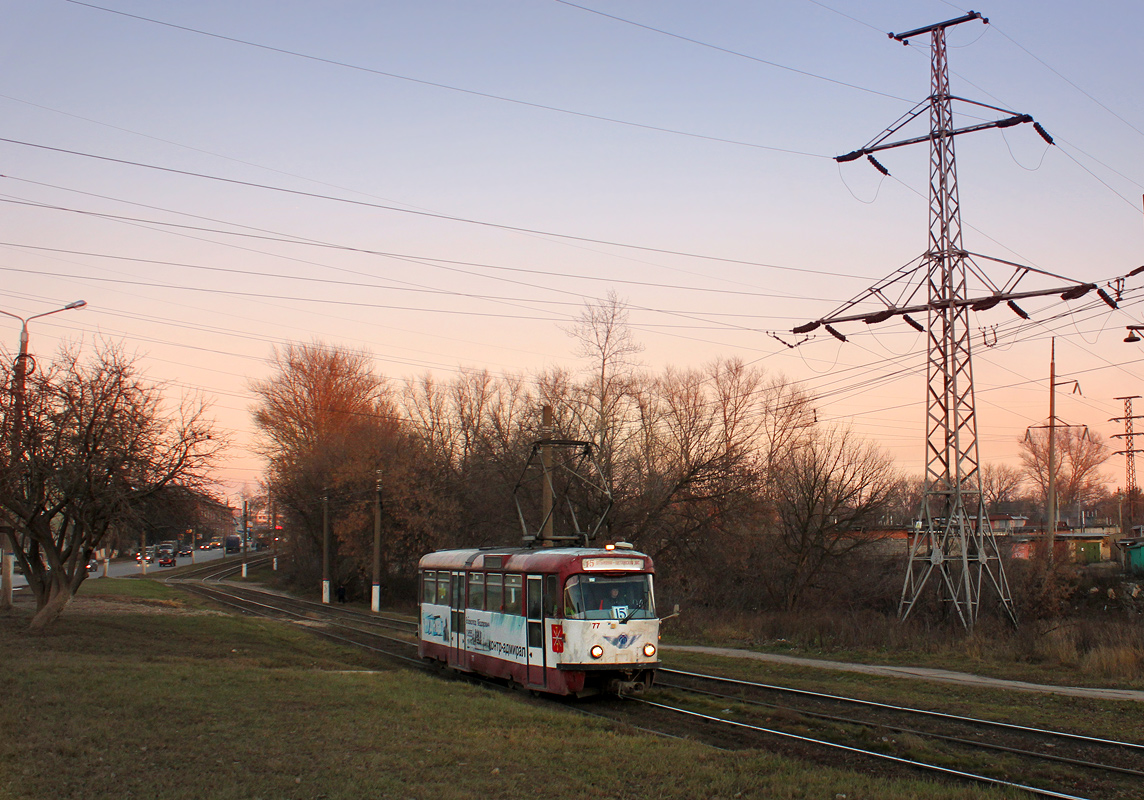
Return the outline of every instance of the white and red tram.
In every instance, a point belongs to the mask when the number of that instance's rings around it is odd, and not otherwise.
[[[585,695],[597,692],[637,692],[651,685],[658,665],[659,621],[655,613],[652,559],[621,544],[613,548],[472,549],[441,551],[423,556],[419,565],[421,584],[419,655],[462,671],[508,680],[537,691],[565,695]]]

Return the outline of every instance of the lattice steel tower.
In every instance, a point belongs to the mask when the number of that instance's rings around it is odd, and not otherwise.
[[[950,602],[963,625],[971,627],[978,615],[984,581],[988,581],[1010,618],[1015,622],[1010,593],[988,519],[981,490],[968,306],[953,302],[968,297],[954,150],[954,130],[945,31],[951,25],[981,17],[970,15],[896,37],[900,42],[928,31],[931,37],[929,248],[923,260],[928,263],[928,313],[925,495],[922,506],[922,530],[912,538],[899,612],[903,619],[909,615],[930,580],[940,580],[942,598]]]
[[[1143,418],[1132,414],[1132,400],[1141,398],[1139,396],[1125,396],[1114,398],[1124,401],[1124,417],[1110,419],[1111,422],[1123,421],[1125,425],[1125,434],[1113,434],[1113,438],[1123,438],[1125,442],[1125,448],[1114,453],[1126,455],[1125,493],[1128,507],[1128,514],[1127,523],[1123,527],[1122,533],[1126,533],[1136,524],[1137,516],[1139,495],[1136,478],[1134,436],[1134,420]]]
[[[906,44],[913,36],[931,35],[931,95],[864,147],[835,159],[841,163],[865,156],[884,175],[890,172],[871,155],[882,150],[928,141],[930,145],[929,248],[911,267],[901,269],[826,316],[793,329],[794,334],[808,333],[821,326],[836,339],[847,341],[833,324],[860,320],[870,325],[896,316],[927,336],[926,441],[925,490],[918,529],[911,536],[907,569],[898,612],[904,620],[914,610],[927,587],[935,585],[947,607],[967,629],[977,620],[984,597],[992,597],[1012,622],[1016,622],[1011,595],[995,539],[991,531],[981,488],[971,351],[969,311],[983,311],[1004,302],[1021,317],[1029,318],[1013,300],[1056,294],[1069,301],[1094,290],[1112,307],[1115,301],[1094,284],[1082,283],[1009,261],[967,252],[963,246],[953,138],[960,134],[1033,122],[1030,116],[956,97],[950,94],[945,32],[948,27],[974,20],[989,21],[973,11],[964,16],[890,37]],[[953,100],[1010,116],[955,129],[952,108]],[[890,136],[928,111],[930,134],[889,143]],[[1068,282],[1062,287],[1017,291],[1018,284],[1031,274]],[[1014,269],[1005,282],[994,282],[973,258],[986,259]],[[1052,138],[1035,122],[1036,132],[1051,146]],[[911,312],[927,314],[926,327],[912,318]],[[978,296],[971,296],[969,277]]]

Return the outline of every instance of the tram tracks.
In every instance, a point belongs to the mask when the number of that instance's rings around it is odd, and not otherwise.
[[[792,757],[881,774],[929,774],[942,779],[1021,789],[1034,796],[1064,800],[1118,800],[1137,797],[1144,774],[1144,745],[936,712],[689,672],[662,669],[652,696],[599,705],[591,713],[650,733],[694,739],[724,749],[755,748],[780,751]],[[262,590],[221,582],[242,567],[239,563],[172,576],[167,580],[208,599],[245,613],[291,620],[333,640],[423,667],[415,652],[417,622],[308,601]]]
[[[1035,728],[720,677],[666,669],[660,671],[656,698],[632,698],[632,705],[647,707],[630,716],[642,726],[649,726],[645,718],[672,714],[694,727],[700,738],[711,735],[721,747],[737,738],[729,729],[752,741],[760,737],[762,746],[816,759],[815,750],[832,762],[841,756],[849,766],[860,768],[863,760],[881,770],[923,771],[962,781],[1019,788],[1038,796],[1058,798],[1137,798],[1144,773],[1144,744]]]
[[[376,615],[301,599],[278,593],[225,583],[224,579],[236,573],[242,565],[209,566],[167,578],[168,582],[194,594],[245,614],[281,619],[306,626],[313,632],[326,638],[421,666],[421,660],[416,657],[417,622],[388,615]]]

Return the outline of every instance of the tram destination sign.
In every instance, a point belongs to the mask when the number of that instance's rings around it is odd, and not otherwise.
[[[636,558],[584,558],[582,561],[582,568],[586,571],[615,571],[638,570],[643,569],[643,560]]]

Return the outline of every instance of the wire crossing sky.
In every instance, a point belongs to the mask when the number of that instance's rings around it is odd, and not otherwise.
[[[887,177],[862,160],[839,165],[832,159],[875,138],[930,92],[927,43],[903,46],[885,35],[959,16],[969,9],[938,0],[792,0],[783,4],[540,0],[484,2],[197,2],[44,0],[8,4],[0,37],[0,308],[25,317],[83,298],[89,307],[31,323],[31,350],[44,356],[65,341],[121,340],[172,393],[203,392],[237,445],[220,477],[230,493],[257,483],[262,465],[251,452],[250,381],[264,378],[272,346],[314,339],[369,350],[394,381],[431,372],[446,380],[465,368],[526,374],[554,366],[581,369],[565,330],[587,303],[615,292],[627,303],[646,369],[698,367],[716,357],[737,357],[801,382],[820,399],[819,420],[850,426],[887,448],[906,472],[920,472],[923,455],[924,337],[902,322],[848,325],[845,344],[820,331],[808,339],[790,333],[919,258],[927,244],[928,153],[924,144],[878,154]],[[1084,395],[1058,399],[1058,416],[1109,435],[1123,407],[1113,398],[1141,392],[1141,346],[1122,342],[1127,324],[1140,324],[1142,276],[1117,280],[1144,262],[1144,134],[1137,38],[1144,6],[1115,0],[1078,11],[1074,3],[1008,0],[978,9],[991,23],[959,26],[948,35],[954,94],[1032,115],[1054,139],[1051,147],[1027,125],[957,138],[957,164],[966,249],[1101,286],[1120,300],[1116,311],[1094,298],[1030,300],[1026,322],[1002,306],[975,314],[974,360],[982,460],[1015,461],[1018,439],[1047,416],[1049,339],[1056,336],[1058,379],[1080,379]],[[15,350],[19,325],[0,315],[0,348]],[[1123,460],[1113,458],[1107,471],[1122,478]]]

